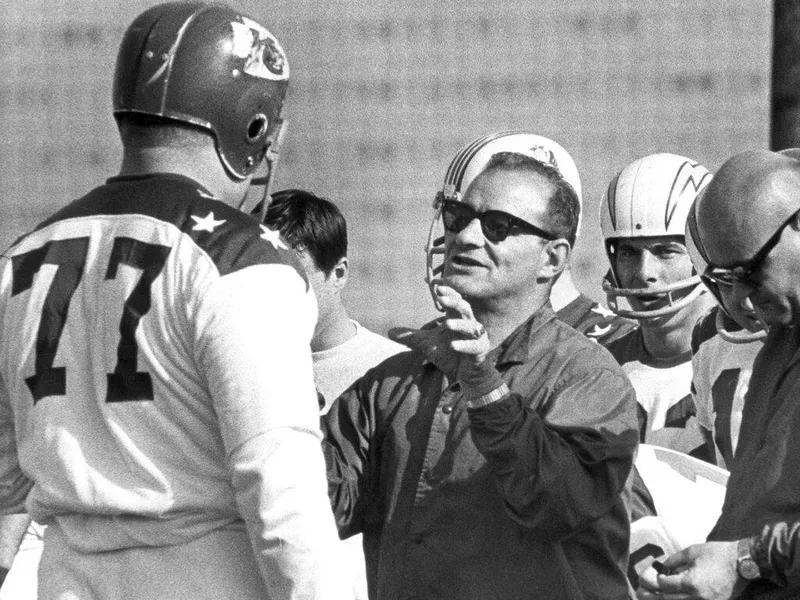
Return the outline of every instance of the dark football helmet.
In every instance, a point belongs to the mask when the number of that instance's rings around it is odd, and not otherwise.
[[[188,123],[206,129],[213,135],[220,160],[232,178],[242,180],[254,173],[264,160],[274,161],[273,153],[282,128],[281,112],[289,80],[289,67],[286,56],[278,40],[265,28],[254,20],[224,5],[193,2],[179,3],[158,4],[139,15],[126,31],[118,54],[113,85],[113,114],[140,113]]]

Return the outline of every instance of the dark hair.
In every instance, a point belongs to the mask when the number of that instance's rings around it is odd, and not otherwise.
[[[527,170],[540,175],[555,187],[553,195],[549,198],[547,210],[549,222],[545,228],[566,240],[574,247],[580,214],[580,203],[576,191],[554,166],[541,162],[527,155],[514,152],[500,152],[493,155],[487,165],[485,171],[495,168],[501,168],[509,170]]]
[[[297,251],[307,252],[318,269],[329,275],[339,260],[347,255],[347,233],[346,222],[340,210],[333,203],[310,192],[298,189],[288,189],[274,193],[265,215],[264,224],[273,229],[277,229],[285,240]]]

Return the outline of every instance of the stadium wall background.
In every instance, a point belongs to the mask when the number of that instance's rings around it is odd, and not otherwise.
[[[772,3],[753,0],[547,0],[431,2],[427,0],[238,1],[233,4],[263,21],[278,36],[288,53],[293,76],[286,113],[290,121],[274,188],[303,187],[338,202],[349,222],[352,275],[346,298],[353,317],[379,332],[397,324],[418,325],[435,315],[424,282],[424,242],[432,213],[431,202],[451,156],[470,139],[495,130],[524,128],[556,139],[572,153],[584,185],[584,220],[572,267],[581,290],[601,300],[600,280],[606,269],[597,216],[599,200],[609,179],[628,162],[651,152],[669,151],[690,156],[714,170],[733,152],[769,145]],[[7,247],[17,236],[69,200],[86,192],[118,169],[121,151],[110,109],[110,87],[117,46],[127,23],[155,1],[47,0],[5,0],[0,25],[0,246]]]

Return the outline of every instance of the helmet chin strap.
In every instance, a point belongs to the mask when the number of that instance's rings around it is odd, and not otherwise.
[[[267,149],[262,162],[267,166],[267,171],[266,175],[259,177],[254,176],[250,183],[250,186],[263,186],[263,195],[261,200],[252,208],[251,215],[258,219],[259,223],[263,223],[271,200],[270,189],[276,171],[280,148],[286,129],[287,121],[282,119],[278,126],[278,130],[273,141]]]
[[[436,285],[432,282],[442,275],[444,264],[434,265],[434,261],[437,256],[444,254],[444,236],[437,236],[438,231],[436,226],[441,222],[442,210],[442,196],[437,194],[433,204],[435,214],[429,230],[428,236],[425,249],[426,253],[426,276],[425,280],[429,287],[430,292],[434,305],[439,312],[444,312],[444,309],[440,303],[436,291]]]
[[[767,331],[766,327],[760,330],[754,332],[744,328],[737,330],[731,329],[725,321],[726,309],[720,304],[720,310],[718,310],[715,319],[716,330],[722,339],[730,343],[737,344],[744,344],[755,341],[762,340],[767,337]],[[728,316],[729,319],[735,322],[732,317]]]

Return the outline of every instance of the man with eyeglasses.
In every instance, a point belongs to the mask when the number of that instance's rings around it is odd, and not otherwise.
[[[337,401],[323,423],[330,492],[341,535],[364,534],[370,597],[379,600],[407,597],[471,600],[491,598],[625,598],[631,593],[625,576],[629,527],[625,488],[637,443],[635,396],[623,372],[604,349],[557,319],[548,301],[553,282],[568,261],[577,226],[578,198],[559,168],[560,146],[545,138],[511,152],[498,151],[497,135],[477,139],[456,155],[436,203],[445,229],[441,277],[431,280],[435,301],[446,315],[419,330],[399,329],[389,333],[414,349],[392,357],[370,371]],[[464,188],[465,173],[477,162],[481,164]]]
[[[730,287],[731,294],[747,296],[769,333],[755,362],[745,402],[738,442],[721,516],[705,543],[689,547],[664,560],[665,575],[649,571],[642,576],[640,598],[800,598],[800,481],[797,464],[800,450],[800,298],[800,162],[795,155],[749,150],[726,161],[695,206],[697,233],[703,244],[707,266],[703,274],[713,285]]]
[[[730,469],[736,449],[746,393],[748,388],[755,357],[761,349],[766,332],[751,302],[740,288],[712,281],[705,273],[708,267],[707,252],[697,230],[696,201],[689,211],[686,227],[686,244],[692,263],[706,287],[716,298],[717,304],[697,322],[692,333],[692,391],[699,425],[706,436],[714,459],[721,468]]]
[[[556,164],[563,178],[573,189],[577,197],[579,213],[575,236],[579,236],[582,211],[582,186],[576,165],[569,154],[555,142],[539,135],[522,131],[507,131],[488,135],[468,146],[454,158],[447,173],[444,189],[436,201],[440,215],[447,199],[452,197],[458,190],[466,190],[471,182],[487,164],[493,154],[503,151],[517,151],[530,152],[532,148],[541,153],[544,148],[553,155],[541,156],[546,162]],[[605,346],[636,328],[636,322],[619,316],[578,290],[572,276],[569,262],[555,280],[551,287],[549,300],[559,319],[598,343]],[[434,265],[435,258],[444,252],[444,236],[436,231],[437,219],[430,230],[427,244],[428,270],[426,281],[430,284],[441,272],[443,265]],[[449,205],[454,206],[451,199]]]

